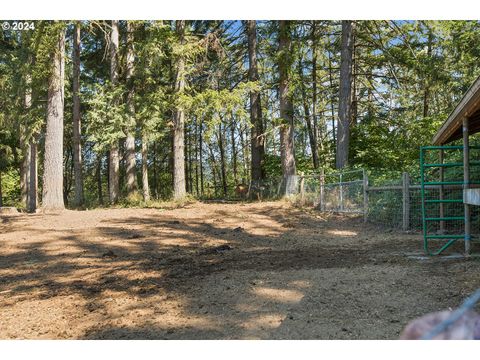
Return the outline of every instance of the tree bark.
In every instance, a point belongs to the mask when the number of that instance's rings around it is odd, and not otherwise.
[[[225,152],[224,139],[221,122],[219,125],[218,136],[218,142],[220,153],[220,159],[221,177],[223,193],[224,197],[228,196],[227,195],[227,182],[226,169]]]
[[[73,146],[74,166],[75,188],[75,193],[74,206],[82,206],[84,202],[83,173],[81,138],[81,124],[80,101],[80,56],[81,34],[80,23],[77,22],[75,26],[73,40],[73,53],[72,57],[73,61],[73,91],[72,95],[73,99]]]
[[[146,135],[144,134],[141,139],[142,143],[142,148],[141,152],[142,158],[142,186],[143,198],[145,202],[150,201],[150,193],[148,177],[148,139]]]
[[[331,92],[330,97],[330,102],[331,120],[332,132],[333,144],[336,150],[337,143],[336,138],[335,116],[334,95],[333,97],[334,90],[333,77],[332,73],[333,71],[332,64],[332,60],[329,52],[328,51],[329,76],[329,83]]]
[[[52,53],[52,70],[49,77],[48,86],[47,114],[45,143],[44,164],[42,205],[43,209],[49,211],[64,210],[63,187],[63,143],[64,115],[63,111],[64,103],[64,79],[65,57],[65,30],[62,29],[59,33],[54,50]]]
[[[31,158],[30,150],[30,146],[27,137],[27,129],[28,125],[25,121],[25,123],[19,125],[20,146],[21,152],[20,175],[20,180],[21,202],[28,210],[28,200],[29,178],[30,174],[29,173]],[[32,101],[31,74],[27,74],[25,77],[24,111],[27,112],[31,109]]]
[[[153,143],[153,190],[154,193],[153,194],[155,199],[158,199],[159,195],[158,188],[157,169],[157,143],[155,140]]]
[[[313,127],[312,122],[313,112],[311,115],[309,107],[305,86],[302,77],[303,65],[301,59],[298,64],[298,70],[300,81],[300,87],[303,103],[305,118],[310,145],[312,153],[312,157],[314,169],[317,169],[319,165],[318,160],[318,147],[315,132],[314,125]]]
[[[230,128],[231,135],[232,153],[232,163],[233,171],[234,183],[238,185],[238,179],[237,158],[237,151],[235,143],[235,119],[232,115],[232,122]],[[252,163],[252,167],[253,169],[253,165]]]
[[[204,194],[204,181],[203,160],[203,117],[200,121],[199,128],[199,156],[200,176],[200,184],[201,196],[205,195]]]
[[[27,210],[32,213],[36,211],[38,204],[38,145],[37,147],[38,140],[38,136],[32,136],[30,143],[30,151],[29,186],[28,202],[28,206]]]
[[[195,173],[195,187],[196,195],[198,198],[199,194],[199,176],[198,155],[198,117],[195,117],[194,128],[194,145],[195,143],[194,149],[194,153]]]
[[[428,117],[429,113],[430,88],[430,82],[429,78],[428,73],[425,75],[424,82],[424,86],[423,107],[423,116],[424,118]],[[427,59],[430,60],[432,55],[433,34],[431,29],[428,29],[427,51]]]
[[[186,189],[187,193],[191,193],[191,184],[189,176],[190,172],[190,165],[188,161],[190,144],[189,133],[188,135],[187,127],[185,127],[184,132],[185,146],[184,155],[185,173]]]
[[[319,130],[318,132],[317,109],[317,47],[317,36],[316,34],[317,24],[315,20],[313,20],[312,25],[311,37],[312,43],[312,108],[312,134],[313,136],[310,140],[312,151],[313,165],[316,170],[320,166],[319,162],[318,145],[318,138]],[[322,136],[320,142],[322,145]]]
[[[342,169],[348,165],[350,134],[352,87],[352,66],[353,44],[353,22],[350,20],[343,20],[342,25],[341,60],[340,69],[339,110],[338,111],[337,137],[336,156],[336,169]]]
[[[97,167],[96,172],[97,184],[97,188],[98,200],[100,205],[103,205],[103,198],[102,179],[102,157],[101,153],[97,153]]]
[[[294,153],[294,129],[292,96],[290,92],[291,53],[290,22],[281,19],[279,33],[279,71],[280,81],[279,86],[280,108],[280,116],[282,120],[282,124],[280,130],[280,139],[282,172],[284,177],[289,177],[296,174],[296,167]]]
[[[188,170],[189,168],[188,175],[189,191],[192,195],[193,193],[193,186],[194,188],[193,181],[193,158],[192,160],[193,149],[192,151],[193,143],[192,134],[190,130],[190,132],[188,135],[188,148],[187,152],[188,166]]]
[[[109,153],[109,195],[110,203],[114,204],[118,202],[119,194],[119,155],[118,142],[116,139],[111,145]],[[110,51],[110,81],[114,87],[118,81],[118,51],[119,41],[118,20],[112,20],[111,25],[112,25]]]
[[[257,181],[263,179],[265,175],[264,168],[263,169],[265,147],[264,143],[261,101],[261,97],[259,91],[252,91],[250,94],[250,118],[252,126],[251,131],[251,176],[252,180]],[[248,41],[249,69],[248,76],[250,81],[255,82],[259,80],[257,57],[257,45],[256,24],[256,20],[249,20],[246,22]]]
[[[134,59],[135,55],[134,44],[134,28],[131,21],[127,21],[127,45],[126,68],[126,81],[128,90],[127,101],[127,109],[129,114],[130,120],[127,125],[127,136],[125,141],[126,163],[127,191],[128,196],[133,195],[137,189],[136,170],[135,145],[135,139],[134,135],[135,131],[135,108],[134,99],[135,93],[134,80]]]
[[[3,200],[2,185],[2,172],[0,169],[0,207],[4,206],[3,205]]]
[[[183,199],[186,195],[185,168],[185,162],[184,149],[185,145],[184,136],[184,126],[185,118],[184,110],[180,104],[177,105],[174,112],[173,123],[173,173],[174,199],[178,200]],[[182,53],[175,60],[175,86],[174,93],[177,99],[184,92],[185,84],[185,63]],[[185,39],[185,20],[177,20],[175,23],[176,29],[176,33],[180,46],[184,45]]]

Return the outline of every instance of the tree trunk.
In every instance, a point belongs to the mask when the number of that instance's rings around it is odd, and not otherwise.
[[[185,144],[184,139],[184,110],[181,105],[177,105],[174,112],[173,125],[173,172],[174,194],[174,199],[178,200],[184,198],[186,195],[185,170],[185,163],[184,148]],[[176,98],[180,97],[183,94],[185,86],[185,65],[183,55],[179,55],[175,60],[175,86],[174,93]],[[181,46],[183,46],[185,41],[185,20],[177,20],[175,24],[176,28],[176,35]]]
[[[317,109],[317,47],[317,38],[316,34],[317,24],[315,20],[313,20],[312,25],[311,39],[312,41],[312,105],[312,134],[313,136],[310,141],[312,148],[312,155],[314,168],[316,169],[320,166],[319,162],[318,147],[318,138],[319,130],[318,132]],[[320,148],[322,148],[322,136],[320,136]],[[322,135],[322,131],[320,131],[320,135]]]
[[[280,81],[279,86],[280,108],[280,116],[282,120],[282,125],[280,129],[280,139],[282,172],[284,177],[288,178],[296,173],[296,167],[294,153],[294,131],[292,95],[290,93],[291,54],[290,22],[281,19],[279,33],[279,71]]]
[[[352,65],[353,43],[353,25],[351,20],[342,21],[341,63],[340,68],[339,111],[338,112],[337,136],[336,157],[336,169],[343,169],[348,163],[350,135],[351,109],[351,103],[352,95],[351,91],[352,83]]]
[[[192,195],[193,193],[193,165],[192,152],[193,154],[192,147],[192,143],[193,143],[191,131],[188,135],[188,148],[187,152],[188,166],[189,171],[188,172],[189,191]]]
[[[199,130],[199,150],[200,180],[200,184],[201,196],[205,195],[204,194],[204,181],[203,160],[203,117],[200,121]]]
[[[35,212],[37,208],[38,204],[38,145],[37,147],[38,140],[38,136],[32,136],[30,143],[30,154],[29,183],[28,206],[28,212]]]
[[[109,155],[109,172],[108,176],[109,186],[109,195],[110,203],[114,204],[118,202],[119,192],[119,156],[118,141],[116,140],[111,145]],[[118,52],[119,40],[118,21],[112,19],[111,26],[112,24],[110,51],[110,79],[113,87],[117,84],[118,80],[118,58],[117,60]]]
[[[218,142],[220,153],[220,160],[221,176],[223,192],[224,197],[228,196],[227,195],[227,185],[226,170],[225,155],[224,138],[222,130],[222,126],[220,122],[219,126],[218,135]]]
[[[143,198],[145,202],[149,201],[150,199],[150,192],[148,178],[148,143],[147,136],[143,135],[141,140],[142,142],[142,148],[141,152],[142,158],[142,186]]]
[[[20,139],[21,158],[20,169],[20,180],[21,202],[28,210],[28,201],[29,177],[29,173],[31,158],[29,142],[27,140],[27,125],[28,124],[24,123],[20,125],[19,131]],[[27,113],[30,109],[32,104],[32,98],[31,77],[28,73],[25,78],[25,87],[24,108]]]
[[[102,167],[102,157],[100,153],[97,156],[97,168],[96,170],[97,186],[98,200],[100,205],[103,205],[103,198],[102,179],[102,173],[101,175]]]
[[[134,28],[131,21],[127,21],[127,45],[126,68],[126,81],[128,90],[127,101],[127,110],[129,114],[130,120],[127,125],[127,137],[125,141],[126,163],[127,191],[128,196],[132,196],[137,189],[136,170],[135,145],[135,140],[134,136],[135,130],[135,109],[134,98],[135,94],[134,81],[134,59],[135,55],[134,50]]]
[[[154,193],[153,194],[155,199],[158,199],[159,195],[158,188],[157,167],[158,169],[157,162],[157,144],[155,140],[153,143],[153,190]]]
[[[332,60],[330,54],[330,52],[328,52],[329,74],[329,83],[331,92],[330,99],[331,120],[332,132],[333,144],[336,149],[336,142],[337,144],[336,138],[335,117],[334,97],[333,95],[334,91],[333,77],[332,73],[333,71],[332,64]]]
[[[318,169],[319,165],[318,156],[318,151],[317,138],[316,140],[314,125],[313,127],[312,122],[313,112],[311,115],[310,112],[306,91],[304,82],[302,78],[303,64],[301,59],[298,64],[298,73],[300,81],[300,87],[303,103],[305,118],[310,145],[312,153],[312,157],[314,169]]]
[[[423,117],[425,118],[429,115],[429,111],[430,89],[430,83],[428,73],[427,73],[424,80],[424,86],[423,107]],[[432,51],[433,35],[432,30],[428,29],[427,55],[427,59],[430,61],[432,55]]]
[[[231,134],[232,154],[232,163],[233,171],[234,183],[238,185],[238,179],[237,158],[237,151],[235,143],[235,120],[233,116],[232,117],[232,122],[230,128]],[[253,169],[253,165],[252,163],[252,167]]]
[[[3,205],[3,201],[2,184],[2,172],[0,169],[0,209]]]
[[[81,41],[80,39],[81,31],[79,22],[77,22],[75,26],[73,40],[73,91],[72,95],[73,99],[73,144],[74,166],[75,188],[75,193],[74,206],[82,206],[84,203],[83,172],[81,140],[81,125],[80,102],[80,45]]]
[[[184,155],[185,173],[186,189],[187,193],[191,193],[191,185],[189,176],[190,172],[190,165],[188,161],[190,142],[189,135],[187,129],[187,127],[185,127],[184,132],[185,146]]]
[[[198,155],[199,149],[198,136],[198,117],[196,117],[195,120],[195,178],[196,196],[198,197],[200,193],[199,192],[199,162]]]
[[[250,118],[252,126],[251,131],[251,176],[252,180],[257,181],[263,179],[265,175],[263,167],[265,147],[264,144],[262,113],[261,102],[261,97],[259,91],[252,91],[250,94]],[[246,22],[248,41],[249,69],[248,75],[249,81],[255,82],[259,80],[257,60],[257,45],[256,24],[256,20],[249,20]]]
[[[52,54],[52,70],[49,77],[48,86],[47,114],[44,159],[43,188],[42,205],[44,210],[64,210],[63,189],[63,140],[64,116],[63,112],[64,102],[64,79],[65,57],[65,31],[62,29],[59,34],[54,51]]]

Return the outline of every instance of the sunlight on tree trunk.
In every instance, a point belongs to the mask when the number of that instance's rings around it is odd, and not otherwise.
[[[80,40],[81,34],[80,23],[76,22],[73,34],[73,54],[72,58],[73,62],[73,95],[72,93],[73,101],[73,154],[74,166],[75,188],[75,195],[74,206],[82,206],[84,202],[83,175],[82,149],[81,142],[81,125],[80,102],[80,48],[81,44]]]
[[[65,57],[65,31],[63,28],[59,33],[55,48],[52,55],[52,70],[49,78],[45,145],[43,183],[42,207],[46,211],[64,210],[63,185],[63,130],[64,126],[63,122],[64,118],[63,110],[64,102],[64,79]]]
[[[174,199],[178,200],[185,198],[186,194],[185,171],[185,162],[184,149],[185,145],[184,136],[184,130],[185,114],[182,105],[177,105],[174,112],[173,123],[173,173]],[[174,92],[177,98],[183,94],[185,86],[185,65],[183,57],[183,54],[179,54],[175,62],[175,88]],[[176,29],[176,33],[180,45],[184,45],[185,29],[186,24],[184,20],[177,20],[175,23]]]
[[[118,202],[119,194],[119,157],[118,140],[114,140],[110,147],[109,160],[109,193],[110,203],[114,204]],[[112,19],[111,26],[112,24],[110,50],[110,81],[114,87],[118,81],[118,58],[117,60],[119,42],[118,21]]]
[[[347,166],[349,156],[350,134],[351,110],[351,102],[352,96],[351,92],[352,86],[352,66],[353,44],[353,25],[351,20],[342,21],[341,63],[340,66],[340,79],[339,102],[337,133],[336,169],[341,169]]]
[[[135,105],[134,101],[135,95],[134,83],[133,78],[135,69],[134,64],[135,53],[134,52],[134,27],[131,21],[127,21],[127,44],[126,67],[126,80],[128,92],[127,97],[127,108],[129,119],[127,122],[127,136],[125,142],[126,161],[127,193],[129,197],[137,191],[136,167],[135,150],[135,140],[134,136],[135,130]]]
[[[279,59],[279,72],[280,79],[279,86],[280,108],[280,115],[282,123],[280,130],[280,142],[282,169],[283,175],[288,183],[290,183],[289,178],[296,173],[296,167],[294,153],[294,129],[293,108],[292,95],[290,92],[291,53],[290,22],[282,20],[279,25],[279,51],[280,55]]]

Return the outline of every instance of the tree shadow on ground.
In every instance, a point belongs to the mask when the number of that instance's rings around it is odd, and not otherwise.
[[[94,339],[205,339],[240,338],[368,338],[368,332],[362,331],[361,324],[384,327],[390,319],[385,293],[392,292],[400,296],[418,291],[418,286],[406,291],[412,283],[404,273],[396,274],[392,268],[412,265],[404,256],[392,256],[392,252],[401,251],[412,244],[412,239],[399,244],[380,239],[369,243],[357,219],[332,218],[327,222],[298,210],[285,211],[272,206],[251,210],[255,216],[245,217],[227,210],[218,210],[209,218],[200,215],[187,218],[172,219],[161,213],[143,213],[123,218],[106,219],[93,228],[48,232],[28,225],[28,219],[14,219],[7,224],[13,232],[15,223],[37,240],[17,245],[16,251],[0,252],[0,293],[5,297],[0,304],[2,311],[14,308],[18,303],[76,296],[85,325],[71,337]],[[394,311],[396,323],[386,335],[390,336],[401,327],[396,311],[406,311],[400,307]],[[354,326],[346,327],[352,316],[362,320]],[[430,281],[435,282],[441,275],[438,266]],[[454,286],[444,291],[454,297]],[[53,329],[49,336],[58,337]],[[373,317],[377,322],[368,322]]]

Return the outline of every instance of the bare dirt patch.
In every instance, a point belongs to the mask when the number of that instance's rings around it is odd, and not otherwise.
[[[380,339],[397,338],[404,325],[411,319],[429,312],[456,306],[480,284],[478,260],[450,259],[414,260],[405,254],[421,252],[421,237],[364,225],[360,219],[344,216],[328,215],[297,209],[284,202],[267,202],[250,204],[193,204],[177,210],[135,209],[116,209],[85,211],[66,211],[58,215],[21,215],[0,217],[0,338],[61,339],[349,339]]]

